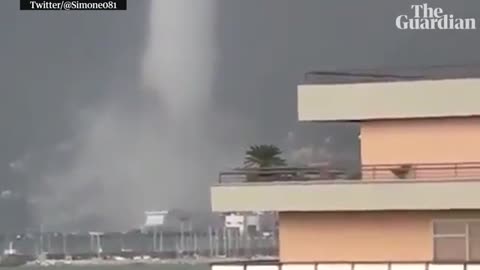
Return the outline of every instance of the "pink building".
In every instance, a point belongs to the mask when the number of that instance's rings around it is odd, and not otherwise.
[[[408,77],[385,76],[379,79],[360,79],[348,82],[308,83],[298,86],[298,121],[321,122],[360,122],[360,137],[362,168],[362,178],[351,180],[334,179],[318,181],[314,179],[256,183],[221,183],[211,188],[212,207],[214,211],[279,211],[279,262],[270,265],[271,269],[285,268],[320,269],[374,269],[390,270],[394,268],[409,270],[443,268],[459,269],[480,267],[473,263],[480,262],[480,78]],[[214,267],[234,267],[221,264]],[[254,264],[247,267],[259,267]]]

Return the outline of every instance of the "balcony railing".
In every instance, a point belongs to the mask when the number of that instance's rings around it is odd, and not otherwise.
[[[329,84],[348,83],[371,82],[398,81],[429,80],[444,79],[474,78],[479,76],[479,70],[478,65],[465,65],[437,65],[410,67],[386,67],[378,69],[336,70],[338,71],[311,71],[304,74],[303,84]]]
[[[342,170],[338,170],[321,167],[289,167],[275,168],[253,169],[237,169],[229,171],[224,171],[219,174],[219,183],[259,182],[284,182],[307,181],[321,181],[350,180],[381,181],[428,180],[465,180],[480,179],[480,162],[465,162],[461,163],[434,163],[412,164],[384,164],[366,165],[362,166],[360,172],[356,174],[347,174]]]
[[[211,263],[211,270],[301,270],[373,270],[371,269],[380,270],[478,270],[480,267],[480,263],[477,261],[464,262],[466,261],[426,262],[422,261],[402,262],[332,262],[328,263],[314,262],[297,262],[281,263],[277,261],[245,261],[241,262],[221,263]]]
[[[396,81],[415,80],[419,80],[424,78],[423,76],[413,75],[390,74],[380,73],[374,71],[368,72],[350,72],[328,71],[312,71],[304,74],[304,84],[325,84],[348,83],[368,82],[387,81]]]

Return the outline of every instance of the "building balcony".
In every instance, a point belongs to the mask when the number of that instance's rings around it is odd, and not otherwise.
[[[480,209],[480,197],[477,192],[480,188],[480,162],[449,163],[374,165],[363,166],[361,175],[348,177],[340,172],[323,168],[291,168],[256,170],[242,169],[220,173],[219,183],[211,188],[211,201],[213,211],[220,212],[265,211],[373,211],[396,210],[457,210]]]
[[[341,76],[334,73],[325,73],[321,80],[308,79],[302,84],[298,86],[298,120],[303,121],[359,121],[420,118],[462,117],[480,116],[480,107],[474,102],[480,98],[480,79],[470,78],[456,78],[448,79],[440,77],[409,76],[368,74],[349,74]]]

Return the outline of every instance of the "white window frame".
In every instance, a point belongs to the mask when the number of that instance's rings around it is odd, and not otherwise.
[[[444,218],[440,219],[433,219],[431,223],[432,234],[433,258],[435,261],[435,239],[442,238],[457,238],[464,237],[465,241],[466,255],[466,261],[470,261],[470,246],[469,223],[474,222],[479,222],[480,224],[480,218],[460,219],[453,219]],[[465,233],[463,234],[442,234],[436,235],[435,232],[435,224],[440,222],[444,223],[447,222],[453,222],[457,223],[459,222],[464,223],[465,229]]]

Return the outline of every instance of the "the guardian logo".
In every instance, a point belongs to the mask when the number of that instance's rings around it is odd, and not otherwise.
[[[426,4],[420,4],[418,5],[412,5],[411,8],[414,14],[406,15],[401,15],[396,18],[395,23],[397,28],[401,30],[476,30],[476,18],[458,18],[451,14],[446,14],[443,9],[438,7],[434,8],[430,7]]]

